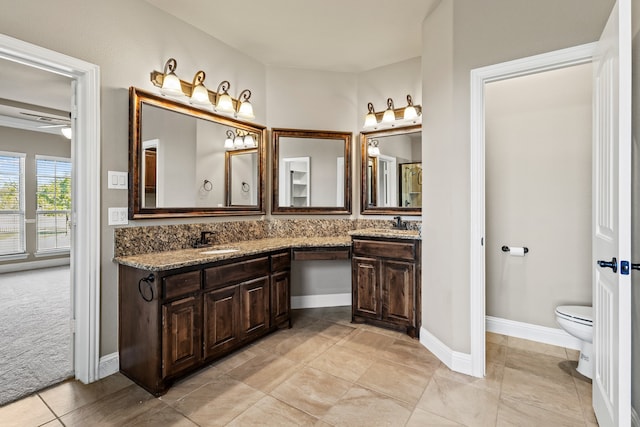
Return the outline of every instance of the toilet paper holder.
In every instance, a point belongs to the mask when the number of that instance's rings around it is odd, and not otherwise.
[[[503,252],[510,252],[510,247],[505,245],[501,248]],[[523,247],[524,251],[525,254],[529,252],[528,248],[527,247]]]

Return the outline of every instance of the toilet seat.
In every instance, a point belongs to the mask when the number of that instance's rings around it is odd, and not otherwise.
[[[591,306],[558,306],[555,311],[556,315],[567,320],[584,325],[589,326],[593,326],[593,320],[592,311],[593,311]]]

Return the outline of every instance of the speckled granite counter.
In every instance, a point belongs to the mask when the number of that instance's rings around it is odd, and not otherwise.
[[[290,238],[269,238],[243,241],[205,248],[193,249],[185,249],[118,257],[113,260],[120,264],[152,271],[162,271],[223,260],[237,258],[249,255],[254,255],[283,249],[313,247],[319,248],[336,247],[351,247],[351,239],[348,235],[338,237],[312,237]],[[238,249],[234,252],[219,254],[202,254],[205,252],[222,248],[229,248]]]
[[[403,230],[393,229],[371,228],[367,228],[363,229],[359,229],[350,231],[347,233],[351,236],[372,237],[391,238],[411,240],[421,240],[421,236],[419,230]]]

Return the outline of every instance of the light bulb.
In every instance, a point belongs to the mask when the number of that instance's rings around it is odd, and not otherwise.
[[[237,115],[238,117],[246,119],[253,119],[255,118],[253,110],[252,105],[249,101],[242,101],[238,110]]]

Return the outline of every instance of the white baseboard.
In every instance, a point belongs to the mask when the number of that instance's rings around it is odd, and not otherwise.
[[[107,355],[100,358],[99,363],[99,367],[98,371],[99,375],[99,379],[101,379],[116,373],[119,371],[119,353],[115,352]]]
[[[420,343],[431,352],[447,366],[454,371],[468,375],[472,375],[471,355],[469,354],[454,351],[423,327],[420,328]]]
[[[0,273],[5,273],[21,271],[51,267],[61,266],[70,264],[70,257],[63,257],[61,258],[55,258],[43,260],[33,261],[0,265]]]
[[[291,301],[291,305],[292,309],[314,308],[340,306],[350,306],[352,303],[352,293],[342,293],[340,294],[312,295],[298,296],[292,296]]]
[[[640,418],[635,408],[632,407],[631,410],[631,423],[632,427],[640,427]]]
[[[529,340],[562,347],[579,350],[581,349],[581,341],[577,338],[572,336],[563,330],[558,328],[552,328],[504,319],[490,316],[486,316],[486,331]]]

